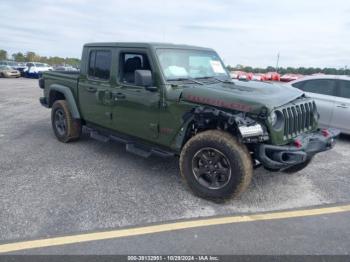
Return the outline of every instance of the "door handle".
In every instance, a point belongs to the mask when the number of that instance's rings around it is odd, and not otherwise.
[[[339,108],[347,108],[349,107],[345,104],[341,104],[336,106]]]
[[[97,90],[97,88],[93,87],[86,87],[86,90],[89,92],[96,92]]]
[[[118,92],[119,93],[113,93],[113,96],[115,100],[124,99],[126,98],[126,95],[122,93]]]

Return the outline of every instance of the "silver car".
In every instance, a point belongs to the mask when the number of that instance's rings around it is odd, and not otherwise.
[[[319,124],[323,127],[333,127],[339,129],[343,133],[350,134],[350,76],[324,75],[317,75],[313,76],[308,76],[288,83],[292,86],[302,90],[309,96],[315,99],[320,117]]]

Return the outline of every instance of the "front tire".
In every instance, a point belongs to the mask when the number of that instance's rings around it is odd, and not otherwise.
[[[201,197],[212,199],[225,199],[237,196],[246,190],[251,181],[253,170],[252,162],[250,154],[245,145],[240,143],[231,135],[225,132],[217,130],[209,130],[198,134],[191,138],[185,145],[182,150],[180,157],[180,171],[182,176],[195,194]]]
[[[79,139],[81,134],[81,126],[79,121],[72,118],[72,116],[69,110],[67,102],[64,100],[58,100],[54,102],[52,108],[51,117],[52,127],[56,136],[58,140],[65,143]]]

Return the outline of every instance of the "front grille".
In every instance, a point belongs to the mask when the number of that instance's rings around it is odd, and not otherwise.
[[[293,104],[284,108],[281,110],[283,114],[284,118],[284,139],[286,140],[297,136],[302,133],[303,133],[312,129],[314,125],[314,115],[316,111],[316,105],[314,101],[309,101],[311,102],[306,102],[297,104]]]

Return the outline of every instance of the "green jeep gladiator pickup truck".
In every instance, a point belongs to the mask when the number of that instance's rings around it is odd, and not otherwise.
[[[220,199],[236,196],[247,188],[251,180],[254,167],[262,166],[271,171],[296,172],[306,167],[310,162],[315,154],[332,148],[338,134],[337,130],[319,129],[317,124],[319,116],[314,101],[297,89],[270,83],[246,82],[233,83],[218,53],[211,49],[192,46],[154,43],[92,43],[84,45],[80,72],[45,72],[39,82],[44,94],[40,99],[41,104],[51,109],[51,119],[54,132],[59,141],[66,142],[76,140],[81,136],[82,128],[93,138],[106,142],[112,140],[118,141],[126,144],[126,150],[144,157],[154,154],[166,157],[179,156],[180,173],[194,193],[205,198]]]

